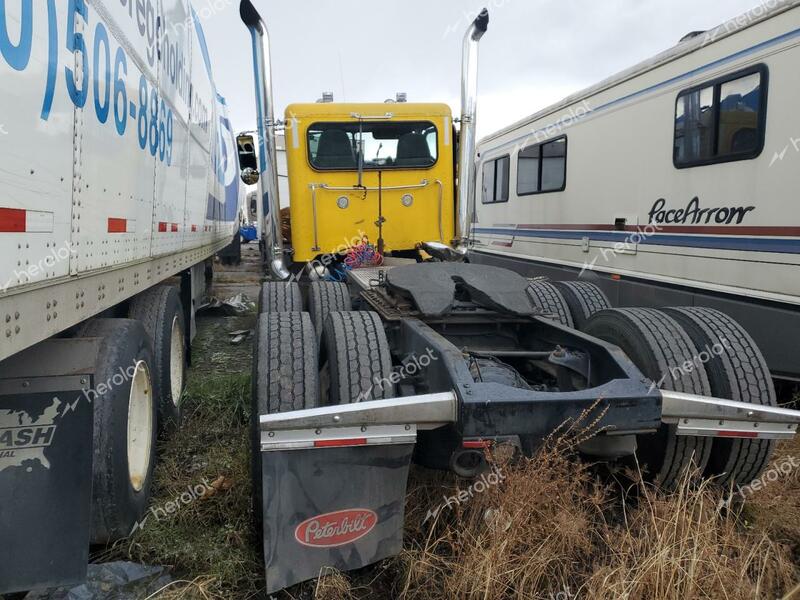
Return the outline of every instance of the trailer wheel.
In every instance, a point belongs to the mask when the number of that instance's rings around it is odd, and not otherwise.
[[[251,463],[253,483],[253,508],[256,524],[262,522],[263,499],[261,452],[259,419],[260,415],[314,408],[319,406],[319,375],[317,342],[310,316],[306,313],[284,313],[265,313],[259,317],[255,337],[252,377],[251,424]]]
[[[393,398],[395,394],[394,384],[391,380],[392,370],[391,356],[388,341],[380,317],[374,312],[355,311],[334,313],[330,314],[324,325],[323,344],[330,374],[330,384],[329,403],[334,405]]]
[[[129,536],[147,509],[151,488],[156,457],[156,441],[158,417],[158,380],[153,376],[155,363],[150,340],[142,324],[138,321],[118,319],[94,319],[80,330],[79,337],[97,337],[102,339],[95,370],[94,388],[91,392],[94,416],[93,462],[93,492],[91,538],[92,544],[106,544]]]
[[[716,310],[705,308],[676,308],[665,310],[681,324],[691,337],[699,350],[709,356],[706,365],[713,397],[769,406],[779,406],[771,376],[763,355],[749,334],[734,320],[727,315]],[[706,474],[722,485],[748,486],[767,468],[775,448],[775,440],[761,440],[714,438]]]
[[[326,282],[319,281],[310,283],[308,302],[318,341],[321,338],[325,321],[330,313],[341,312],[347,312],[352,310],[352,303],[347,285],[339,282]]]
[[[590,318],[598,312],[612,308],[611,304],[603,291],[597,286],[591,283],[572,281],[561,281],[554,284],[563,294],[566,301],[569,306],[576,328],[582,330]]]
[[[560,323],[571,328],[575,327],[570,307],[561,291],[552,282],[542,281],[535,281],[530,283],[527,289],[528,294],[536,306],[546,312],[545,317]]]
[[[155,361],[152,375],[157,382],[162,395],[159,399],[160,426],[163,430],[171,426],[176,427],[180,425],[182,413],[181,402],[186,376],[186,345],[184,312],[178,289],[171,286],[159,286],[146,291],[133,298],[130,304],[128,317],[142,323],[153,343]]]
[[[293,281],[289,282],[281,282],[271,281],[263,284],[260,294],[259,303],[259,314],[270,313],[278,313],[303,312],[303,303],[301,290],[299,284]]]
[[[697,351],[692,340],[678,322],[664,312],[653,309],[612,309],[597,313],[585,324],[584,333],[619,346],[644,374],[662,389],[708,396],[711,389],[704,367],[696,361]],[[707,465],[711,448],[711,438],[677,436],[675,425],[663,425],[657,433],[637,436],[638,446],[637,457],[648,478],[665,489],[674,489],[680,481],[686,469],[695,466],[703,471]],[[689,362],[696,366],[691,370],[681,368]]]

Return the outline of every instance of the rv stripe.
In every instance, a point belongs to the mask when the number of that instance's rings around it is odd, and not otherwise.
[[[800,239],[784,237],[747,236],[741,237],[690,235],[656,233],[652,235],[643,235],[638,244],[652,246],[664,246],[758,252],[788,254],[800,254]],[[564,230],[545,230],[482,228],[477,228],[472,231],[477,234],[491,235],[515,238],[534,238],[580,240],[587,238],[593,241],[614,243],[619,242],[630,242],[631,234],[623,231],[587,230],[568,231]]]
[[[641,226],[626,226],[622,229],[617,229],[614,225],[602,224],[521,224],[516,227],[520,230],[564,231],[605,231],[639,233],[651,235],[662,233],[696,234],[717,235],[748,236],[793,237],[800,237],[800,227],[768,226],[701,226],[667,225],[653,224]],[[493,228],[514,229],[514,225],[497,224]]]

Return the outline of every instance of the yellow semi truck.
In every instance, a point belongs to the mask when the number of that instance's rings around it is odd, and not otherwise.
[[[290,105],[286,111],[286,153],[290,177],[291,245],[294,263],[311,263],[321,255],[341,253],[345,242],[367,239],[380,253],[406,254],[415,253],[418,245],[425,241],[451,242],[455,234],[455,185],[454,178],[455,140],[451,110],[448,105],[397,103],[374,104],[315,103]]]
[[[472,23],[463,42],[461,117],[454,119],[449,105],[436,103],[407,103],[401,94],[395,103],[336,103],[326,94],[321,102],[289,105],[283,123],[275,120],[272,91],[271,58],[268,32],[250,3],[242,1],[242,17],[251,28],[255,65],[258,136],[242,134],[238,140],[240,164],[244,182],[258,187],[258,214],[262,255],[272,278],[284,281],[305,271],[311,280],[331,278],[356,251],[360,260],[367,249],[367,262],[380,263],[385,255],[413,258],[433,256],[460,259],[466,254],[475,185],[476,122],[479,42],[488,29],[489,13],[485,10]],[[281,210],[277,169],[276,129],[284,126],[289,185],[289,223]]]

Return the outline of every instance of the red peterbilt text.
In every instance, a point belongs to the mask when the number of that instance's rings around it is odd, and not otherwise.
[[[311,547],[328,548],[341,546],[354,542],[370,533],[378,521],[377,514],[370,510],[364,509],[352,509],[329,513],[313,517],[301,523],[295,530],[295,538],[300,544]]]

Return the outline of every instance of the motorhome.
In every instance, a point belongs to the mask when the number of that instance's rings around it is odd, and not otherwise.
[[[797,109],[800,86],[796,65],[800,56],[800,2],[773,0],[714,29],[689,35],[673,48],[480,141],[478,149],[478,197],[474,205],[470,259],[475,263],[509,267],[527,276],[545,276],[560,282],[589,282],[601,288],[613,306],[698,306],[719,309],[739,321],[762,348],[774,377],[787,381],[800,381],[800,358],[795,350],[800,331],[800,217],[795,200],[800,179],[800,114]],[[566,294],[573,294],[575,285],[561,286]]]

